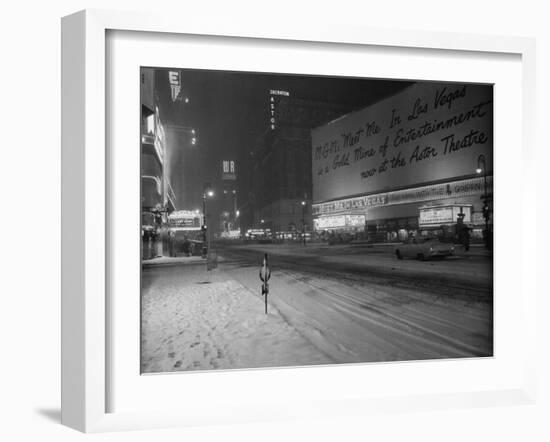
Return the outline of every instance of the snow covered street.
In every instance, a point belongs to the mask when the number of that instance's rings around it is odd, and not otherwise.
[[[219,248],[220,263],[217,269],[207,272],[204,264],[144,266],[142,297],[142,373],[176,371],[291,366],[321,364],[492,356],[492,294],[488,277],[493,260],[484,256],[428,263],[409,261],[396,263],[388,251],[353,251],[343,248],[340,256],[324,256],[311,248],[304,250],[255,245]],[[272,275],[270,282],[269,314],[265,315],[258,274],[261,250],[270,251]],[[340,250],[335,248],[326,253],[340,254]],[[333,266],[339,261],[344,268]]]

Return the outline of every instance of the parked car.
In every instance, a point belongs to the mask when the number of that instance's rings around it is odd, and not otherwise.
[[[451,244],[441,242],[438,237],[430,236],[425,237],[411,237],[402,244],[395,248],[395,254],[398,259],[402,259],[405,257],[416,258],[422,260],[431,259],[429,258],[452,256],[454,253],[454,246]]]

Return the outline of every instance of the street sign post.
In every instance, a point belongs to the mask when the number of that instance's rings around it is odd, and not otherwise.
[[[268,282],[270,278],[271,274],[270,267],[269,269],[268,262],[267,253],[265,253],[263,258],[262,265],[260,269],[259,276],[262,282],[262,296],[264,296],[265,308],[265,314],[267,314],[267,306],[268,300],[269,286]]]

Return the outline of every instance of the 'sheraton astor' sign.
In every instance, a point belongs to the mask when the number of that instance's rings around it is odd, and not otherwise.
[[[276,130],[276,104],[278,104],[280,96],[289,97],[290,95],[288,91],[271,89],[269,92],[270,97],[269,102],[269,122],[271,130]]]
[[[313,199],[315,203],[348,196],[389,190],[475,174],[479,154],[484,154],[488,170],[492,170],[493,132],[493,89],[491,85],[460,84],[423,82],[413,85],[401,92],[364,109],[344,117],[312,131],[312,159]]]

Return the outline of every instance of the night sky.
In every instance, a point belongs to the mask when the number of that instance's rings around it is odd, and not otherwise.
[[[160,116],[163,123],[191,127],[198,131],[198,143],[191,146],[189,138],[180,137],[178,149],[182,152],[173,165],[174,169],[183,173],[174,173],[172,180],[177,199],[177,210],[200,208],[203,184],[209,181],[215,189],[221,189],[221,164],[223,159],[236,161],[238,180],[235,187],[240,195],[247,195],[249,190],[244,188],[248,183],[246,166],[247,157],[258,139],[268,128],[268,111],[269,89],[278,89],[288,91],[291,97],[347,105],[355,111],[397,92],[408,86],[411,82],[352,78],[348,77],[330,77],[182,69],[183,96],[189,97],[189,104],[182,101],[172,103],[168,78],[168,69],[158,69],[156,79]],[[180,201],[184,191],[188,201]],[[212,209],[217,211],[215,202]]]

